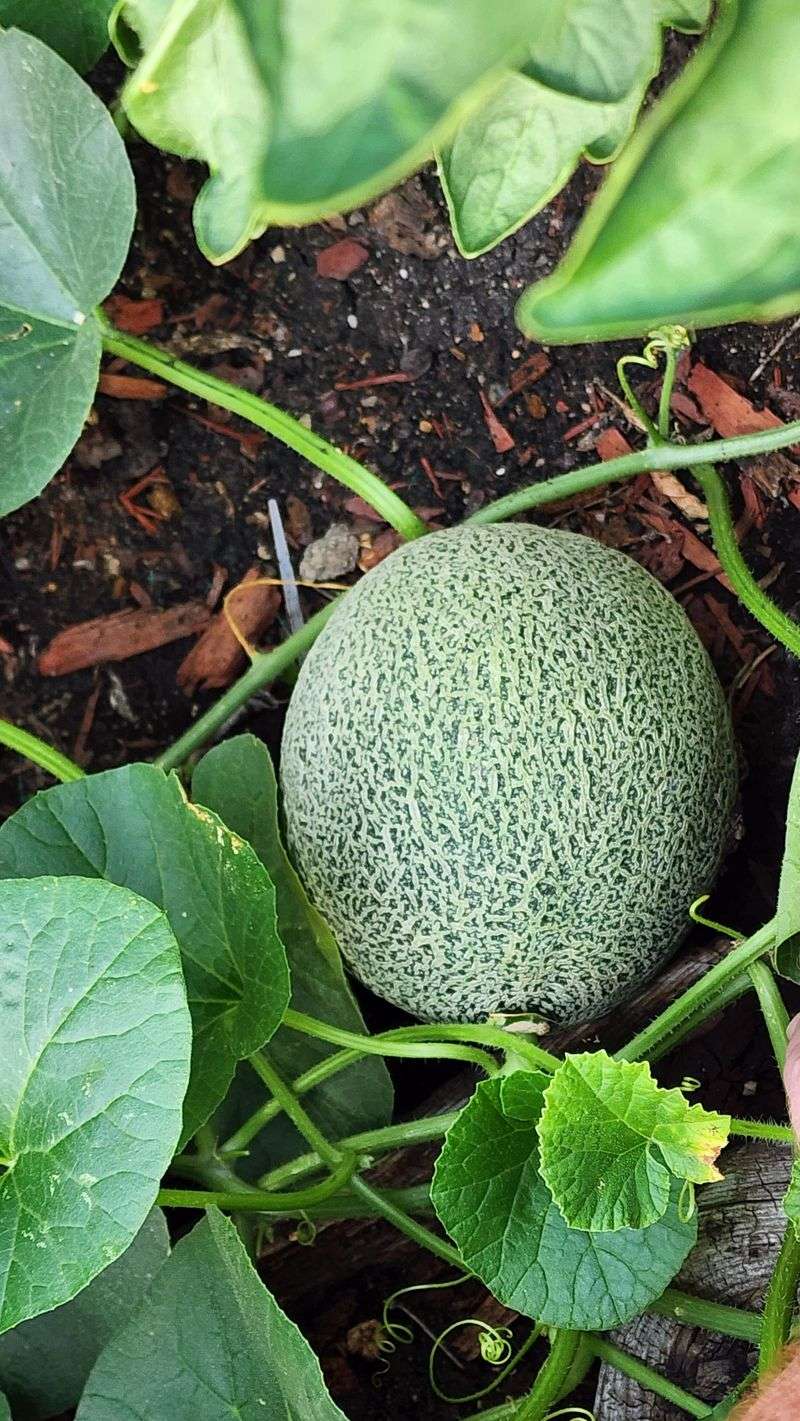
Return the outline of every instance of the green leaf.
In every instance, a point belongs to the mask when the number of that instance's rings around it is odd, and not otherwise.
[[[792,1170],[788,1187],[782,1202],[785,1215],[792,1225],[796,1235],[800,1240],[800,1158],[795,1157],[792,1164]]]
[[[65,61],[32,36],[13,30],[0,32],[0,224],[4,236],[0,249],[0,517],[39,494],[79,437],[96,389],[101,347],[99,326],[92,312],[116,282],[128,249],[135,211],[133,178],[122,141],[107,110]]]
[[[253,736],[242,734],[208,751],[195,770],[192,783],[193,797],[220,815],[221,819],[252,845],[275,885],[278,927],[290,963],[291,1007],[349,1031],[365,1032],[365,1025],[345,977],[337,945],[326,922],[310,902],[283,848],[278,821],[277,786],[271,758],[263,744]],[[393,1095],[391,1080],[383,1060],[369,1056],[329,1079],[304,1098],[304,1105],[318,1125],[332,1138],[340,1138],[387,1123],[392,1117]],[[279,1029],[270,1042],[266,1052],[284,1077],[293,1079],[338,1049],[300,1033]],[[245,1176],[255,1176],[304,1148],[294,1127],[281,1114],[251,1145],[249,1158],[238,1166]],[[228,1135],[264,1100],[264,1088],[250,1070],[242,1070],[216,1118],[221,1131]]]
[[[582,153],[591,147],[597,161],[611,159],[629,134],[644,95],[638,88],[627,99],[615,104],[594,103],[557,92],[523,74],[510,72],[479,108],[467,115],[449,145],[438,156],[439,172],[457,245],[466,258],[481,255],[527,222],[559,192],[576,167]]]
[[[90,1378],[77,1414],[77,1421],[167,1421],[317,1421],[347,1421],[328,1395],[317,1358],[294,1323],[286,1316],[258,1278],[232,1224],[216,1211],[212,1212],[178,1243],[154,1282],[149,1300],[102,1354]]]
[[[6,882],[2,891],[3,988],[0,1013],[0,1159],[5,1168],[0,1177],[0,1332],[67,1302],[128,1248],[144,1222],[176,1145],[190,1058],[190,1025],[177,945],[165,917],[150,903],[119,887],[82,878]]]
[[[800,162],[800,108],[794,98],[800,58],[800,12],[794,0],[739,0],[722,6],[712,34],[628,146],[587,215],[564,261],[553,276],[527,289],[518,305],[517,320],[525,334],[549,342],[587,341],[641,335],[666,321],[701,327],[740,320],[773,319],[800,308],[800,220],[797,197]]]
[[[124,0],[113,32],[119,49],[128,58],[138,46],[142,56],[122,95],[128,118],[143,135],[167,150],[206,160],[212,172],[195,209],[197,243],[212,262],[227,260],[270,223],[309,222],[370,200],[431,157],[436,142],[450,136],[467,104],[476,102],[524,47],[543,0],[511,0],[489,11],[483,0],[396,0],[328,0],[324,7],[277,0],[177,0],[167,9],[161,0]]]
[[[123,54],[129,53],[131,32],[137,36],[142,57],[139,66],[122,93],[123,104],[130,122],[153,144],[185,157],[203,159],[212,171],[198,198],[194,218],[198,243],[209,260],[224,263],[262,232],[268,221],[260,203],[258,175],[269,132],[270,106],[241,19],[231,0],[145,0],[126,0],[115,16],[114,39]]]
[[[66,6],[63,0],[0,0],[0,26],[16,27],[40,39],[64,58],[79,74],[91,69],[109,45],[108,18],[116,0],[70,0]]]
[[[447,1134],[435,1171],[431,1195],[438,1217],[458,1247],[466,1266],[476,1273],[502,1303],[551,1326],[591,1330],[612,1328],[635,1316],[661,1293],[678,1271],[696,1239],[697,1221],[681,1219],[677,1207],[680,1186],[674,1184],[670,1204],[663,1218],[646,1229],[593,1233],[568,1228],[539,1173],[537,1128],[547,1077],[531,1072],[521,1071],[482,1083]]]
[[[12,1421],[11,1413],[9,1407],[8,1402],[5,1397],[0,1394],[0,1421]]]
[[[0,1383],[13,1406],[15,1421],[44,1421],[76,1406],[92,1367],[103,1348],[130,1319],[169,1253],[169,1239],[164,1215],[157,1208],[152,1210],[130,1247],[69,1303],[20,1325],[0,1338]]]
[[[674,1178],[703,1184],[722,1177],[714,1162],[727,1141],[730,1119],[689,1104],[680,1089],[663,1089],[654,1081],[648,1064],[616,1061],[603,1050],[566,1056],[547,1088],[539,1132],[542,1175],[569,1227],[601,1232],[625,1228],[643,1228],[666,1214]]]
[[[204,1123],[226,1093],[238,1061],[262,1046],[277,1028],[289,999],[287,962],[276,928],[274,888],[252,849],[211,815],[188,804],[177,780],[146,764],[134,764],[53,788],[29,801],[0,828],[0,878],[49,874],[97,876],[129,888],[164,909],[180,946],[194,1033],[191,1080],[184,1107],[184,1141]]]
[[[702,29],[708,18],[709,0],[691,0],[686,4],[655,0],[624,0],[625,17],[620,19],[618,0],[549,0],[523,73],[511,73],[463,120],[451,143],[438,155],[439,170],[457,244],[467,258],[482,254],[533,217],[564,185],[584,153],[594,162],[607,162],[615,156],[630,135],[650,82],[661,66],[662,26],[670,24]]]
[[[775,935],[774,958],[776,969],[784,976],[794,981],[800,981],[800,755],[794,769],[787,810],[784,851],[780,875],[777,906],[774,922]]]

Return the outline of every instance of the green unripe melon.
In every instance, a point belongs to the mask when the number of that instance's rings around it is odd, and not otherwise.
[[[735,749],[725,701],[710,661],[679,604],[634,560],[580,535],[525,525],[453,528],[405,545],[369,574],[342,601],[302,666],[288,711],[282,750],[282,783],[290,849],[308,889],[330,924],[355,975],[381,996],[424,1020],[478,1019],[493,1011],[538,1011],[561,1023],[590,1018],[636,990],[674,951],[686,931],[688,905],[708,888],[721,861],[736,790]]]

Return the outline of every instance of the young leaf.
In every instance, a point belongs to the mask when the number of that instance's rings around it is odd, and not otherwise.
[[[338,947],[324,919],[311,904],[287,856],[280,837],[276,782],[272,761],[264,745],[252,735],[240,735],[208,751],[194,771],[191,793],[252,845],[275,885],[278,928],[290,964],[291,1007],[349,1031],[364,1032],[364,1023],[344,975]],[[387,1123],[392,1116],[393,1094],[389,1073],[380,1058],[367,1057],[326,1081],[304,1098],[304,1104],[320,1127],[335,1139]],[[310,1037],[280,1027],[266,1049],[279,1071],[291,1080],[337,1049]],[[301,1141],[294,1127],[281,1115],[262,1133],[238,1168],[245,1176],[256,1175],[297,1153]],[[263,1101],[263,1087],[249,1070],[241,1070],[217,1117],[220,1128],[228,1134]]]
[[[188,805],[177,780],[146,764],[134,764],[53,788],[29,801],[0,828],[0,877],[33,877],[43,874],[97,876],[129,888],[164,909],[180,946],[193,1027],[192,1072],[184,1109],[184,1142],[205,1121],[226,1093],[238,1061],[263,1045],[277,1028],[289,1000],[288,968],[276,925],[274,888],[252,849],[210,814]]]
[[[103,1348],[130,1319],[169,1254],[169,1239],[164,1215],[157,1208],[152,1210],[130,1247],[69,1303],[24,1323],[0,1337],[0,1383],[13,1406],[15,1421],[44,1421],[77,1405],[92,1367]]]
[[[179,1241],[155,1281],[149,1298],[127,1326],[106,1348],[92,1373],[77,1414],[77,1421],[105,1421],[124,1416],[127,1421],[216,1421],[234,1417],[248,1421],[347,1421],[327,1392],[317,1358],[294,1323],[283,1312],[254,1272],[233,1224],[216,1211],[210,1211],[204,1220]]]
[[[539,1172],[537,1127],[547,1078],[534,1072],[520,1071],[482,1083],[447,1134],[435,1171],[431,1195],[437,1215],[459,1249],[465,1263],[503,1304],[551,1326],[591,1330],[608,1329],[633,1318],[665,1290],[696,1240],[697,1220],[681,1218],[677,1206],[680,1188],[674,1183],[669,1206],[663,1218],[645,1229],[592,1233],[568,1228]]]
[[[95,392],[101,349],[100,329],[93,311],[115,283],[128,250],[135,210],[133,178],[122,141],[107,110],[64,60],[34,37],[14,30],[0,32],[0,226],[4,232],[0,253],[0,517],[38,494],[78,440]]]
[[[573,1228],[598,1231],[645,1227],[666,1214],[674,1178],[702,1184],[723,1177],[713,1162],[727,1142],[730,1119],[689,1104],[680,1089],[661,1089],[653,1079],[648,1063],[618,1062],[602,1051],[566,1056],[545,1092],[545,1106],[539,1127],[541,1173],[566,1222]]]
[[[38,38],[59,54],[81,74],[92,68],[109,45],[108,18],[116,0],[71,0],[67,6],[60,0],[0,0],[0,26],[16,27]]]
[[[793,98],[800,56],[800,12],[794,0],[736,0],[721,7],[712,34],[630,143],[588,213],[564,261],[553,276],[527,289],[518,305],[517,320],[525,334],[550,342],[599,340],[643,334],[665,321],[700,327],[733,321],[776,318],[800,307],[800,219],[796,200],[800,159],[800,108]]]
[[[510,73],[462,122],[449,146],[438,155],[440,175],[457,244],[467,258],[480,255],[533,217],[564,185],[584,153],[594,162],[609,162],[629,137],[650,81],[661,65],[661,27],[669,24],[699,30],[706,24],[711,0],[689,0],[688,4],[642,0],[625,0],[625,18],[621,20],[619,0],[559,0],[549,4],[530,46],[530,56],[521,73]]]
[[[189,1066],[191,1033],[177,944],[165,918],[152,904],[120,887],[81,878],[47,878],[4,883],[2,929],[3,975],[0,1086],[0,1332],[67,1302],[129,1247],[154,1202],[160,1179],[176,1147]]]
[[[610,160],[629,134],[643,97],[643,87],[616,104],[595,103],[558,92],[521,73],[510,72],[480,106],[465,117],[452,140],[438,155],[439,173],[456,241],[464,257],[475,257],[487,251],[533,217],[561,189],[574,170],[583,151],[590,149],[598,162]]]
[[[787,810],[784,851],[780,875],[777,907],[774,921],[775,935],[774,957],[776,968],[782,975],[794,981],[800,981],[800,755],[794,769]]]

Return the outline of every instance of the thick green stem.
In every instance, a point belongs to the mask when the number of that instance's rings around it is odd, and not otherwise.
[[[302,1097],[331,1077],[363,1058],[364,1052],[345,1050],[336,1053],[322,1060],[291,1082],[292,1094]],[[282,1113],[282,1105],[272,1097],[256,1110],[219,1149],[220,1156],[240,1154],[263,1128]]]
[[[493,523],[554,501],[567,499],[613,482],[624,480],[652,471],[691,470],[710,464],[749,457],[800,442],[800,421],[764,431],[688,446],[666,443],[657,447],[649,447],[585,469],[575,470],[514,492],[481,508],[466,521],[473,524]]]
[[[616,1054],[618,1060],[635,1060],[650,1056],[665,1039],[674,1039],[676,1030],[689,1018],[695,1019],[695,1013],[713,999],[721,988],[736,978],[752,964],[769,951],[774,939],[774,923],[770,921],[749,938],[732,949],[725,958],[709,970],[702,979],[695,983]]]
[[[582,1334],[576,1331],[558,1330],[551,1333],[551,1345],[549,1355],[540,1370],[529,1394],[519,1402],[513,1414],[517,1421],[543,1421],[547,1414],[564,1393],[564,1387],[571,1371],[582,1339]]]
[[[194,753],[202,748],[248,700],[264,687],[275,680],[309,649],[327,622],[339,600],[335,599],[309,618],[302,628],[268,653],[257,656],[249,668],[204,714],[200,716],[174,744],[155,760],[155,765],[166,771],[177,769]]]
[[[248,1058],[250,1064],[271,1093],[280,1103],[285,1113],[323,1162],[336,1171],[342,1160],[342,1152],[328,1140],[302,1106],[264,1053],[259,1050]]]
[[[459,1112],[453,1111],[445,1114],[405,1122],[355,1134],[336,1141],[336,1149],[358,1155],[376,1155],[398,1148],[408,1148],[418,1144],[441,1138],[458,1118]],[[298,1157],[271,1170],[259,1180],[259,1188],[270,1190],[292,1183],[310,1174],[316,1173],[323,1165],[317,1153],[313,1152]]]
[[[389,1194],[377,1190],[359,1176],[354,1176],[350,1186],[353,1193],[371,1207],[374,1212],[392,1224],[399,1231],[461,1272],[467,1271],[459,1254],[452,1246],[409,1216],[392,1198]]]
[[[747,971],[726,981],[677,1024],[669,1035],[661,1038],[658,1043],[648,1053],[648,1060],[653,1064],[673,1050],[681,1041],[698,1029],[709,1018],[718,1014],[753,988]]]
[[[328,1178],[318,1184],[299,1191],[274,1192],[246,1189],[231,1191],[205,1190],[201,1191],[170,1189],[159,1191],[158,1203],[165,1206],[201,1209],[212,1206],[237,1212],[289,1213],[305,1211],[337,1194],[350,1182],[356,1162],[352,1155],[341,1159]]]
[[[423,1057],[435,1055],[437,1043],[449,1041],[462,1042],[474,1041],[509,1052],[524,1059],[531,1069],[552,1072],[560,1065],[559,1059],[535,1045],[520,1034],[506,1032],[502,1028],[479,1024],[430,1025],[397,1029],[369,1038],[335,1027],[289,1008],[282,1019],[284,1027],[339,1045],[383,1055],[413,1055]],[[401,1044],[415,1047],[414,1051],[398,1049]],[[476,1057],[483,1057],[485,1053],[475,1052]]]
[[[667,1288],[661,1297],[647,1306],[647,1312],[669,1317],[689,1326],[699,1327],[711,1332],[755,1343],[759,1342],[762,1329],[762,1318],[759,1314],[697,1298],[674,1288]]]
[[[759,1376],[769,1373],[789,1338],[800,1278],[800,1244],[791,1221],[787,1226],[776,1266],[769,1285],[765,1300],[758,1366]]]
[[[704,468],[693,466],[692,473],[702,488],[708,509],[713,543],[721,564],[741,602],[775,639],[785,646],[796,656],[800,656],[800,626],[783,612],[757,584],[744,561],[739,548],[724,482],[717,469],[712,464]]]
[[[183,390],[231,411],[278,438],[284,444],[363,498],[405,539],[413,539],[428,532],[426,525],[378,476],[310,430],[290,415],[256,395],[182,361],[168,352],[116,329],[101,315],[103,345],[105,350],[145,369]]]
[[[782,1143],[795,1144],[795,1135],[790,1126],[783,1125],[746,1119],[731,1118],[730,1131],[732,1135],[758,1139],[764,1139]]]
[[[84,771],[76,764],[56,749],[32,734],[0,718],[0,743],[36,764],[63,783],[73,782],[84,777]]]
[[[774,976],[766,963],[760,961],[752,964],[749,968],[749,974],[756,992],[779,1070],[783,1072],[786,1060],[789,1017]]]
[[[630,1377],[644,1388],[653,1392],[697,1418],[710,1417],[713,1408],[664,1378],[658,1373],[637,1359],[602,1338],[592,1335],[589,1346],[597,1357]]]
[[[672,344],[667,344],[664,351],[665,355],[665,366],[659,402],[658,419],[658,431],[660,440],[665,442],[669,440],[671,402],[677,368],[678,350]]]

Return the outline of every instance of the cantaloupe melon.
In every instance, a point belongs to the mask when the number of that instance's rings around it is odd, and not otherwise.
[[[354,974],[381,996],[425,1020],[480,1019],[490,1012],[535,1010],[561,1023],[590,1018],[637,988],[672,954],[686,931],[690,902],[710,886],[724,850],[736,788],[736,758],[726,703],[710,661],[679,604],[634,560],[581,535],[524,525],[502,525],[438,531],[401,548],[363,579],[342,601],[302,667],[289,707],[282,749],[282,779],[289,845],[305,883],[335,932]]]

